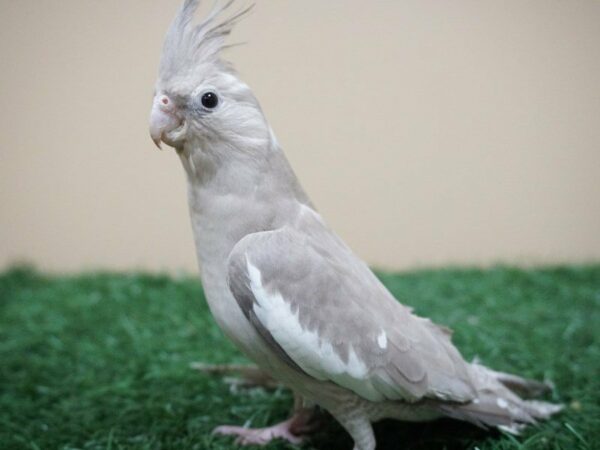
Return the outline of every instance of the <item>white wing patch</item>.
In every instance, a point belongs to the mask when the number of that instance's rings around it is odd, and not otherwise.
[[[496,402],[498,406],[499,407],[503,409],[507,409],[509,405],[508,406],[508,402],[505,399],[501,398],[497,398],[497,400]]]
[[[253,306],[253,311],[264,327],[268,330],[275,340],[295,363],[310,375],[319,380],[330,380],[353,391],[366,398],[373,401],[379,401],[384,399],[383,395],[377,391],[369,379],[369,370],[365,363],[357,355],[354,348],[350,346],[347,362],[341,358],[330,343],[321,339],[316,331],[304,329],[300,323],[298,313],[294,312],[279,292],[269,292],[263,286],[260,270],[249,261],[246,256],[247,269],[250,282],[250,288],[256,300]],[[387,347],[387,337],[383,331],[376,339],[381,348]]]
[[[384,330],[383,329],[379,335],[378,334],[377,340],[378,346],[382,349],[386,349],[387,347],[387,336]]]

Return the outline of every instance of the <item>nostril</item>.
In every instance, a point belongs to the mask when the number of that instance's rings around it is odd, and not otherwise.
[[[155,98],[155,106],[160,110],[166,113],[174,113],[176,106],[169,96],[164,94],[161,94]]]

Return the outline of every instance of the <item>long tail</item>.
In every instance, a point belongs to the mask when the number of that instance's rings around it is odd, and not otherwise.
[[[562,409],[562,405],[533,400],[526,400],[518,396],[531,397],[540,395],[552,389],[550,385],[508,374],[494,371],[474,362],[471,366],[471,373],[477,387],[478,398],[467,404],[445,404],[440,406],[440,410],[446,415],[453,418],[467,421],[484,428],[495,427],[508,432],[516,434],[526,426],[548,418]]]

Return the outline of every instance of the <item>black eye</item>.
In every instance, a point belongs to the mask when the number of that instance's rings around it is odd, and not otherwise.
[[[207,92],[203,94],[201,98],[201,102],[204,107],[208,109],[212,109],[216,107],[218,105],[219,101],[218,96],[213,92]]]

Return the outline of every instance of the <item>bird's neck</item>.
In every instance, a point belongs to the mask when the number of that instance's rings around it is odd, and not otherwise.
[[[188,178],[188,199],[192,225],[198,257],[204,273],[205,264],[219,264],[223,263],[236,243],[245,236],[252,233],[278,228],[285,225],[295,216],[295,212],[301,204],[310,205],[310,201],[300,185],[285,156],[273,137],[264,148],[233,148],[228,144],[213,144],[208,146],[185,149],[179,153]]]

